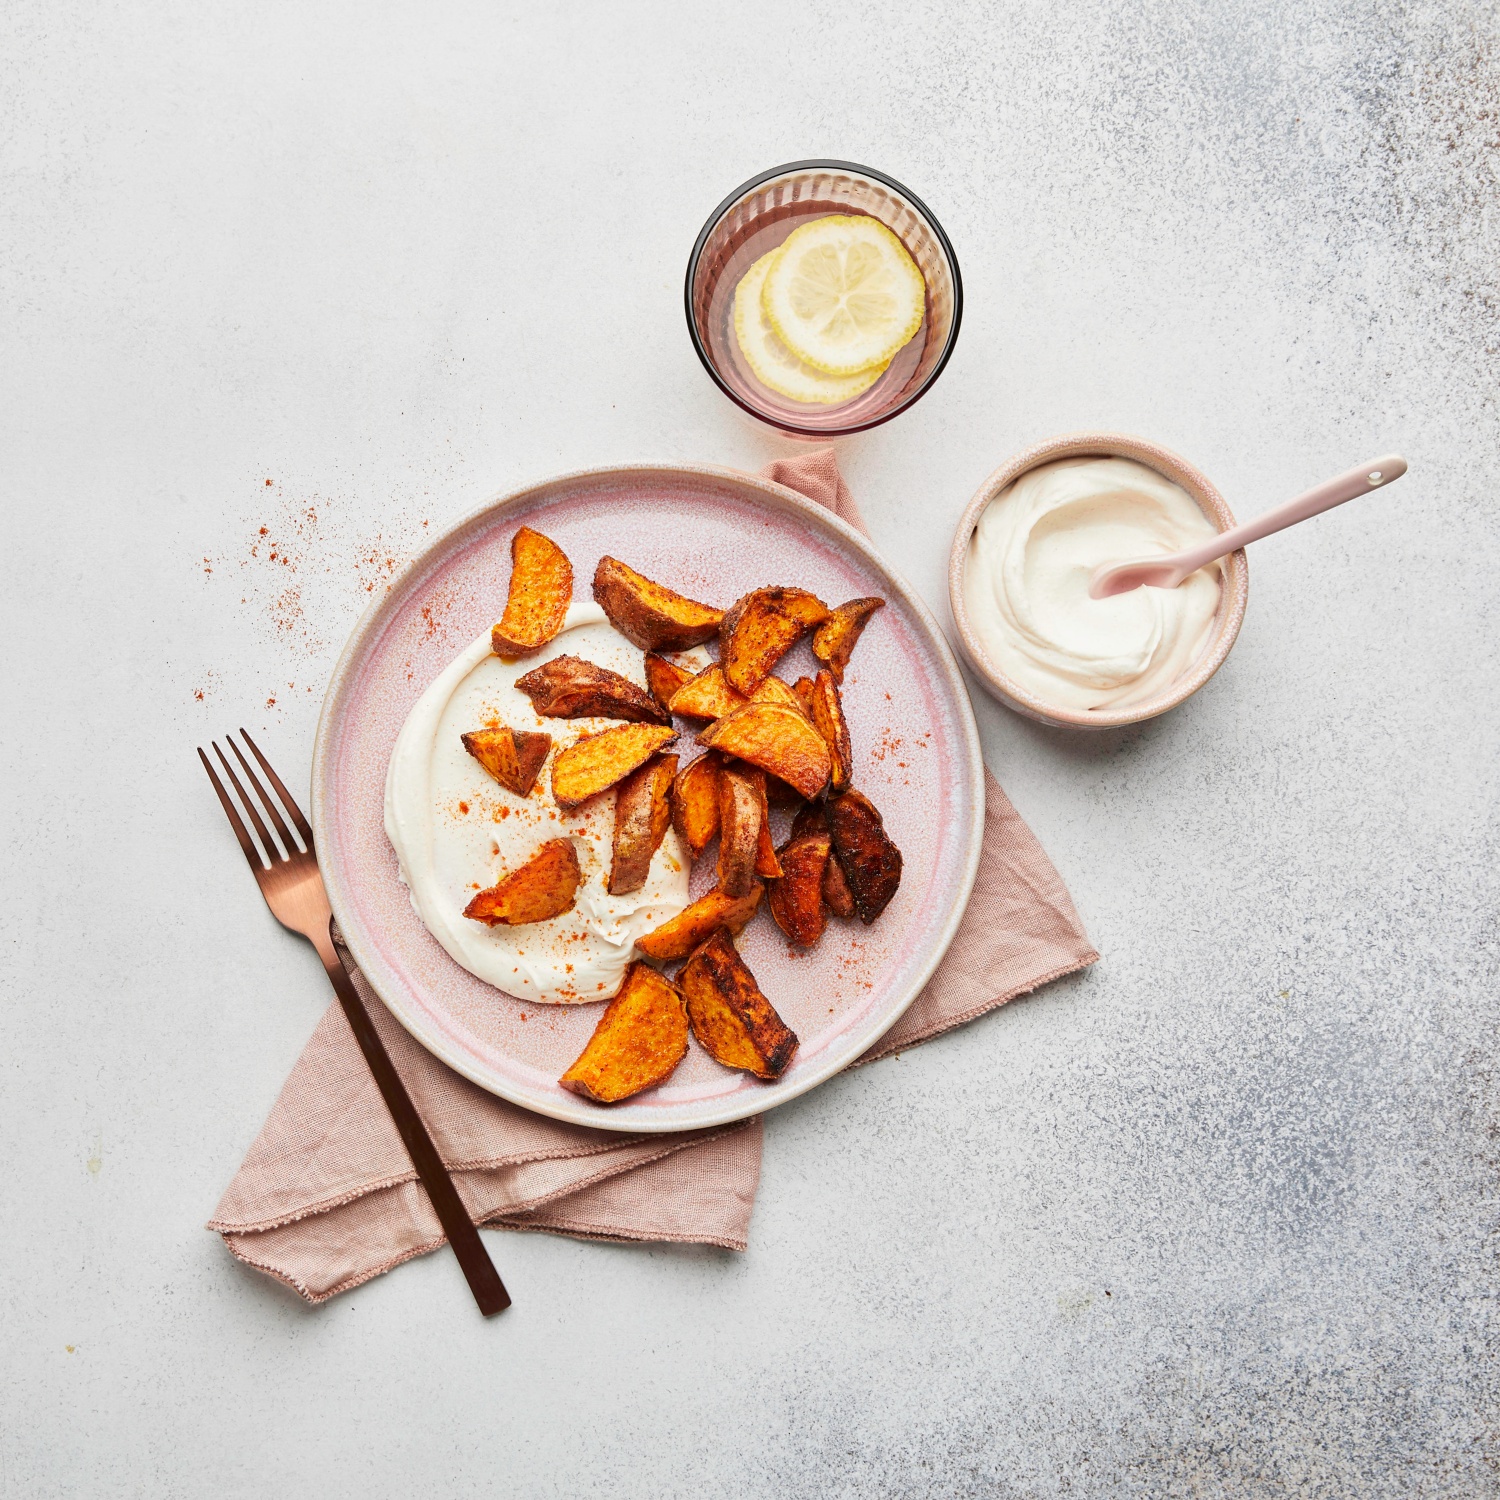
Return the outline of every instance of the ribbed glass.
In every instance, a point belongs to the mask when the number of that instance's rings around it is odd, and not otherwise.
[[[915,402],[939,376],[956,342],[962,311],[962,287],[958,263],[946,234],[926,206],[899,183],[871,169],[838,161],[805,161],[777,167],[744,184],[719,205],[699,235],[688,264],[685,292],[687,318],[694,345],[706,369],[725,394],[754,416],[786,432],[808,437],[831,437],[879,426]],[[734,291],[753,261],[780,245],[800,224],[831,214],[870,214],[902,239],[926,281],[925,317],[917,333],[870,388],[849,401],[831,407],[795,402],[768,389],[756,379],[741,356],[732,321]]]

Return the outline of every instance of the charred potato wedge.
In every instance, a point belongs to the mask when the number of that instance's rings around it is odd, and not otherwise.
[[[719,777],[719,847],[717,867],[717,887],[732,898],[746,895],[756,885],[756,865],[762,818],[761,795],[754,778],[759,774],[748,767],[732,764],[725,767]]]
[[[730,685],[746,697],[752,694],[771,672],[777,661],[810,629],[828,619],[829,609],[806,589],[775,587],[756,590],[742,597],[724,617],[719,630],[721,662]]]
[[[742,759],[791,785],[803,796],[810,799],[820,796],[829,779],[832,762],[827,744],[817,730],[800,712],[775,703],[749,703],[710,725],[699,736],[699,742],[726,755]]]
[[[654,652],[646,652],[644,659],[645,673],[650,694],[664,714],[670,717],[670,704],[674,694],[693,679],[694,672]]]
[[[852,752],[849,732],[838,686],[830,670],[824,669],[817,674],[812,695],[812,721],[828,745],[831,759],[830,790],[834,795],[840,793],[852,784]]]
[[[852,787],[839,796],[829,798],[826,805],[833,852],[848,887],[855,910],[863,924],[871,924],[894,896],[901,879],[902,855],[884,830],[882,817],[870,800]]]
[[[778,852],[784,875],[769,885],[768,904],[773,919],[791,941],[800,946],[812,946],[821,937],[827,918],[823,893],[824,873],[830,858],[830,837],[825,830],[790,839]]]
[[[799,1045],[797,1035],[786,1026],[735,949],[727,932],[718,930],[694,951],[676,980],[685,1000],[692,1032],[704,1049],[724,1066],[749,1072],[763,1080],[776,1080],[785,1070]]]
[[[672,823],[678,834],[694,856],[700,855],[719,830],[719,788],[720,760],[714,753],[709,752],[687,764],[675,777],[670,794]]]
[[[505,925],[517,926],[548,920],[571,910],[581,878],[581,872],[575,848],[570,838],[558,838],[543,844],[532,858],[493,887],[475,894],[462,915],[490,926]]]
[[[512,539],[511,552],[513,564],[506,608],[491,633],[492,650],[497,656],[513,658],[532,654],[561,632],[572,595],[573,578],[571,564],[560,548],[543,534],[523,525]]]
[[[853,600],[833,608],[828,619],[817,628],[812,641],[813,654],[833,675],[835,682],[841,683],[854,648],[869,619],[886,602],[880,597],[866,597]]]
[[[617,896],[638,890],[645,884],[655,852],[659,847],[670,824],[669,789],[677,771],[678,757],[673,754],[654,757],[622,781],[617,787],[611,865],[608,880],[609,893]]]
[[[620,990],[606,1008],[582,1054],[558,1080],[562,1087],[600,1104],[615,1103],[662,1083],[675,1069],[687,1052],[689,1027],[684,1001],[675,986],[657,971],[642,963],[631,964]]]
[[[692,600],[650,580],[618,560],[606,555],[600,559],[593,580],[593,597],[619,632],[643,650],[682,650],[707,641],[715,635],[723,619],[723,611]]]
[[[551,737],[544,733],[512,730],[507,725],[463,733],[461,739],[464,747],[499,784],[520,797],[529,796],[551,747]]]
[[[648,693],[622,675],[573,655],[560,655],[516,679],[516,687],[528,696],[537,714],[546,717],[572,718],[597,717],[663,724],[670,724],[670,714],[663,712]]]
[[[852,894],[837,859],[830,854],[824,868],[822,887],[823,899],[829,911],[841,918],[848,919],[856,916],[856,908]]]
[[[554,798],[563,809],[570,809],[618,783],[666,746],[676,735],[670,726],[628,723],[615,726],[580,740],[559,753],[553,761],[551,779]]]
[[[684,717],[704,719],[719,719],[745,703],[747,699],[728,685],[722,666],[716,663],[697,674],[677,691],[670,701],[670,712]]]
[[[738,934],[751,919],[761,899],[763,887],[757,883],[746,896],[735,898],[717,889],[710,891],[660,927],[637,940],[637,948],[649,958],[660,962],[685,958],[722,927],[732,935]]]

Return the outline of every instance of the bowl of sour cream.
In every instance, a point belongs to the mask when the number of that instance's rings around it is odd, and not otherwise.
[[[1190,575],[1176,590],[1146,587],[1103,600],[1090,597],[1089,581],[1098,566],[1177,552],[1237,524],[1226,502],[1206,477],[1176,454],[1149,441],[1124,435],[1084,433],[1055,438],[1018,454],[991,475],[969,503],[956,530],[950,559],[949,594],[960,650],[982,682],[1007,706],[1042,722],[1061,727],[1104,728],[1141,722],[1177,706],[1210,679],[1227,657],[1243,621],[1248,593],[1246,554],[1240,550]]]

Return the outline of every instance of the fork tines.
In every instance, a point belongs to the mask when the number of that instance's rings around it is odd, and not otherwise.
[[[251,866],[263,869],[313,850],[312,830],[301,809],[245,729],[238,731],[275,791],[278,801],[271,796],[231,734],[224,738],[277,834],[275,839],[217,740],[210,743],[255,832],[254,838],[248,830],[234,799],[230,797],[202,746],[196,750]],[[288,820],[301,838],[294,839]]]

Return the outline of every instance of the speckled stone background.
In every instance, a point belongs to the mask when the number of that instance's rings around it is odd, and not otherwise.
[[[0,1494],[8,1496],[1487,1496],[1500,1492],[1496,1277],[1500,1102],[1496,920],[1497,382],[1500,371],[1500,24],[1493,4],[1157,3],[610,5],[11,4],[0,11],[0,501],[3,505],[0,1004]],[[448,1255],[428,1257],[315,1312],[238,1264],[201,1228],[328,997],[315,959],[263,911],[190,752],[200,738],[245,722],[283,765],[306,764],[325,674],[356,613],[424,533],[497,491],[563,468],[639,458],[760,464],[787,446],[743,423],[694,364],[679,309],[682,266],[703,216],[737,182],[771,163],[820,153],[871,162],[927,198],[959,247],[968,298],[959,351],[933,395],[840,455],[879,545],[940,606],[950,522],[988,471],[1019,446],[1064,429],[1108,425],[1156,437],[1198,463],[1246,515],[1381,449],[1407,453],[1409,479],[1255,550],[1248,622],[1226,670],[1188,707],[1143,729],[1081,741],[977,703],[989,762],[1056,860],[1105,959],[1091,973],[800,1100],[772,1117],[751,1249],[745,1256],[488,1235],[517,1305],[482,1324]]]

